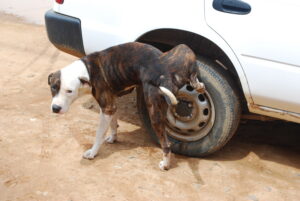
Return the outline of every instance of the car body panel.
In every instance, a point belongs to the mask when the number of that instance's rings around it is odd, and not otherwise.
[[[246,15],[237,15],[216,11],[212,6],[213,0],[206,0],[206,18],[208,25],[218,33],[228,44],[233,49],[245,72],[253,100],[253,104],[296,113],[300,113],[300,92],[300,75],[300,31],[295,24],[288,21],[290,19],[299,19],[300,15],[299,11],[300,7],[300,3],[296,0],[266,0],[262,1],[258,0],[244,0],[251,5],[251,12]]]

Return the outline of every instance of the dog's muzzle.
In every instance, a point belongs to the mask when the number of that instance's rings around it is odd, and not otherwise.
[[[61,111],[62,107],[54,104],[52,107],[52,111],[55,113],[59,113]]]

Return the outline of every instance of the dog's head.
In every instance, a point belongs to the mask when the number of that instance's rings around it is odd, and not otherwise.
[[[51,110],[55,113],[59,113],[61,114],[67,112],[71,104],[76,98],[85,93],[90,91],[89,75],[86,68],[85,64],[79,60],[71,64],[60,70],[50,74],[48,77],[48,85],[50,86],[52,97]]]

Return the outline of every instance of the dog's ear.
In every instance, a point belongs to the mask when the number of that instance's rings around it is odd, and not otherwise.
[[[50,82],[53,75],[53,73],[52,73],[48,75],[48,85],[50,85]]]
[[[88,78],[83,76],[81,77],[79,77],[79,79],[81,83],[83,86],[86,85],[91,86],[91,84]]]

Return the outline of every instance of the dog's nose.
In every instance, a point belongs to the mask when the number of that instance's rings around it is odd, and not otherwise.
[[[55,113],[59,113],[61,109],[61,106],[55,105],[52,106],[52,111]]]

